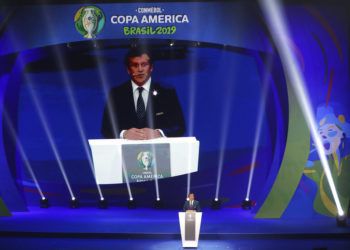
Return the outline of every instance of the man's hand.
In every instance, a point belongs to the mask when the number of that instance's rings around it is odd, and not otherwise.
[[[148,128],[139,129],[135,128],[131,128],[131,129],[125,131],[124,135],[123,136],[124,139],[133,140],[142,140],[153,139],[157,138],[162,137],[161,133],[157,130],[152,129]]]
[[[133,140],[143,140],[147,139],[144,132],[143,133],[143,129],[132,128],[125,131],[123,137],[124,139]]]
[[[146,139],[153,139],[162,137],[160,132],[157,130],[152,129],[148,128],[144,128],[142,129],[146,137]]]

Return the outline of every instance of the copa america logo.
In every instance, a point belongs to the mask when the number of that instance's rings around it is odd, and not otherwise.
[[[96,35],[101,31],[104,26],[105,22],[105,16],[102,10],[99,8],[95,6],[84,6],[86,7],[81,7],[76,13],[74,17],[75,26],[77,31],[86,38],[89,39],[96,38]]]
[[[153,156],[151,152],[147,151],[142,151],[137,155],[137,159],[139,167],[143,168],[143,170],[148,171],[153,165]]]

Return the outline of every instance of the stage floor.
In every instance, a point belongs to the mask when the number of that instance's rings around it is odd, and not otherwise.
[[[118,249],[138,250],[143,249],[158,250],[171,249],[182,249],[178,221],[178,210],[162,210],[139,208],[131,210],[126,208],[112,207],[105,209],[100,209],[92,207],[83,207],[76,209],[72,209],[65,207],[52,207],[48,209],[43,209],[36,207],[30,207],[28,212],[16,212],[10,217],[0,217],[0,249],[12,250],[63,249],[67,250]],[[204,210],[198,250],[269,250],[273,249],[294,250],[350,250],[350,226],[343,228],[337,227],[335,219],[321,216],[305,219],[255,219],[251,212],[236,208],[227,208],[219,210]]]
[[[173,239],[180,238],[178,218],[178,211],[174,210],[151,209],[141,208],[131,209],[116,207],[111,207],[107,209],[100,209],[92,207],[83,207],[75,209],[64,207],[51,207],[47,209],[43,209],[36,207],[29,207],[29,212],[16,212],[10,217],[0,217],[0,234],[18,236],[25,235],[45,235],[88,237],[139,238],[164,238]],[[254,214],[249,211],[236,208],[226,208],[218,210],[203,210],[201,233],[201,239],[215,239],[260,238],[305,238],[310,237],[343,238],[350,237],[350,227],[337,227],[335,218],[319,216],[314,218],[300,219],[295,218],[285,219],[255,219]]]
[[[181,239],[106,239],[70,238],[49,238],[45,237],[41,238],[30,238],[26,237],[16,238],[4,238],[0,237],[0,248],[6,250],[94,250],[154,250],[182,250]],[[200,239],[197,250],[284,250],[350,250],[350,244],[349,240],[343,239],[302,239],[245,239],[223,240],[206,240]]]

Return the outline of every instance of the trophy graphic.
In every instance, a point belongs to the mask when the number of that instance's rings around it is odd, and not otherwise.
[[[97,27],[98,21],[98,19],[95,13],[95,9],[90,7],[88,7],[84,9],[84,13],[82,17],[82,21],[83,27],[87,33],[84,37],[87,38],[95,38],[95,31]]]
[[[103,11],[99,8],[95,6],[84,6],[79,9],[76,13],[74,17],[74,22],[76,30],[85,38],[89,39],[96,38],[96,35],[100,33],[104,26],[105,22],[105,17]]]
[[[148,171],[150,167],[152,167],[153,156],[152,156],[151,152],[147,151],[143,151],[138,154],[137,159],[139,163],[139,166],[143,168],[143,170]]]

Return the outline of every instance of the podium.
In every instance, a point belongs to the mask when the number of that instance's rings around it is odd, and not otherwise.
[[[188,211],[186,212],[179,212],[179,219],[181,235],[182,242],[182,246],[185,247],[198,247],[198,243],[200,230],[202,214],[202,212]]]
[[[91,150],[95,176],[97,184],[116,184],[130,182],[137,182],[153,180],[156,178],[160,179],[197,172],[198,170],[199,142],[195,137],[178,137],[176,138],[160,138],[149,140],[104,139],[90,139],[89,143]]]

